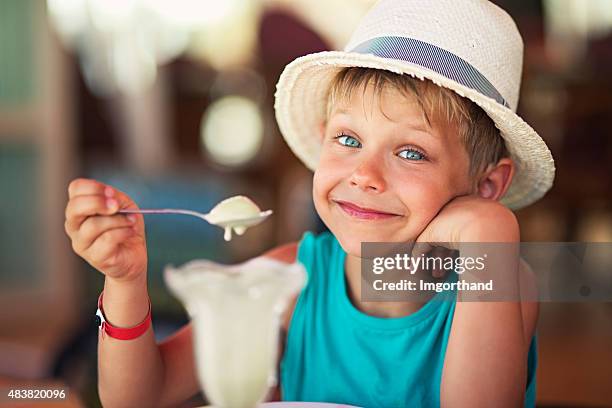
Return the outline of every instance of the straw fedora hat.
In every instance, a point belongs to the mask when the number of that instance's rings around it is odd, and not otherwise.
[[[330,51],[314,53],[298,58],[286,66],[279,79],[275,96],[275,114],[281,132],[292,151],[311,171],[317,167],[320,149],[318,126],[324,121],[328,90],[335,74],[345,67],[362,67],[380,69],[429,80],[473,101],[491,117],[504,140],[516,167],[514,178],[501,202],[510,208],[516,209],[529,205],[543,196],[552,187],[555,171],[553,158],[547,146],[535,130],[516,114],[521,79],[523,56],[523,41],[514,22],[505,11],[487,0],[380,0],[363,18],[343,51]]]

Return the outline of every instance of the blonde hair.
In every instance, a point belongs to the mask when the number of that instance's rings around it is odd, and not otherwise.
[[[328,94],[326,112],[328,120],[336,103],[349,101],[354,90],[362,87],[364,94],[368,84],[372,84],[376,95],[380,98],[384,88],[388,86],[398,90],[408,97],[415,97],[423,112],[424,120],[431,126],[433,124],[446,126],[452,129],[456,129],[470,159],[470,177],[475,178],[485,170],[489,164],[496,164],[501,158],[509,156],[503,139],[491,119],[478,105],[450,90],[436,85],[428,80],[420,80],[411,76],[398,74],[388,71],[370,68],[348,67],[339,71],[332,81]]]

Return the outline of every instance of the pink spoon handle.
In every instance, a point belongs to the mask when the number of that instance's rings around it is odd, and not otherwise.
[[[124,209],[119,211],[119,213],[128,214],[179,214],[195,216],[201,218],[203,218],[207,215],[194,211],[178,209],[140,209],[138,210]]]

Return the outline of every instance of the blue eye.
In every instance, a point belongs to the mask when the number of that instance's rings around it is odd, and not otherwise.
[[[407,150],[402,150],[399,154],[399,156],[405,159],[413,161],[420,161],[425,159],[425,155],[422,153],[416,150],[412,149],[405,149]]]
[[[357,148],[361,147],[361,143],[358,140],[351,136],[344,135],[340,135],[336,137],[338,141],[341,145],[349,147]]]

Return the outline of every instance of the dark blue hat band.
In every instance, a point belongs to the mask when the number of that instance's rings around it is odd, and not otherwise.
[[[495,100],[499,103],[509,108],[509,104],[485,76],[470,64],[453,53],[431,44],[414,39],[396,36],[386,36],[372,39],[362,43],[349,52],[374,55],[379,57],[405,61],[426,68],[457,82]]]

